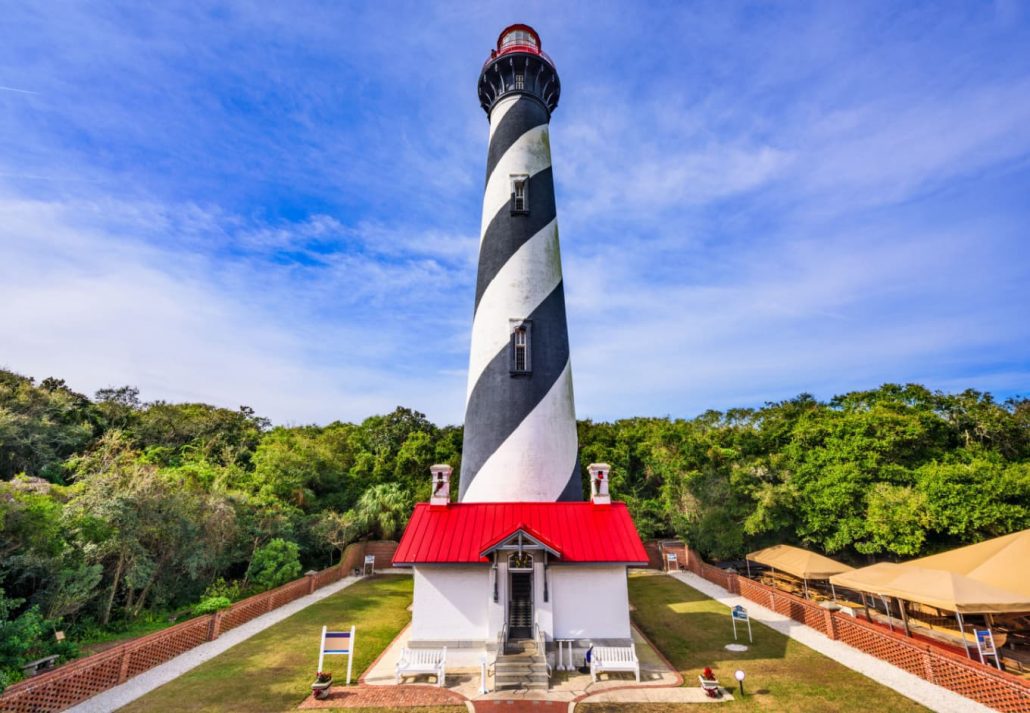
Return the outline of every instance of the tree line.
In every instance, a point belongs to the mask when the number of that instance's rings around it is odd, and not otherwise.
[[[428,466],[441,461],[460,469],[462,428],[432,424],[424,415],[404,407],[354,423],[335,422],[325,426],[274,427],[247,407],[232,410],[201,404],[142,403],[135,387],[103,389],[89,399],[53,377],[40,382],[0,369],[0,687],[19,677],[21,663],[51,652],[73,657],[78,643],[167,624],[169,618],[210,611],[336,561],[344,545],[359,538],[399,536],[414,503],[429,497]],[[692,419],[642,418],[578,423],[582,465],[601,460],[612,464],[612,496],[628,503],[642,538],[682,537],[709,559],[737,559],[751,549],[778,542],[800,543],[852,561],[915,556],[1030,527],[1030,400],[1014,399],[1001,403],[977,390],[945,395],[917,385],[887,385],[821,402],[808,395],[754,409],[712,410]],[[57,628],[69,634],[62,643],[53,638]]]

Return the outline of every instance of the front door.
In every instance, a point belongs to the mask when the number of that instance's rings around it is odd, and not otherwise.
[[[532,572],[511,572],[510,577],[510,592],[508,604],[508,617],[509,639],[515,640],[532,638],[533,610],[532,583]]]

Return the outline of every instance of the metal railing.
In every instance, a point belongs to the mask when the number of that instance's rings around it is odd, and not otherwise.
[[[548,676],[549,679],[552,675],[552,668],[550,662],[547,657],[546,644],[546,636],[542,629],[540,628],[538,623],[535,620],[533,626],[534,637],[537,647],[538,652],[544,659]]]
[[[506,651],[506,647],[508,635],[508,625],[506,622],[499,631],[497,637],[497,650],[495,658],[503,655]]]

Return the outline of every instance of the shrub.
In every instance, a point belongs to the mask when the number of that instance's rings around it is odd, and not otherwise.
[[[230,607],[232,603],[229,598],[222,596],[211,596],[203,599],[193,607],[192,611],[193,615],[198,616],[211,613]]]
[[[242,582],[238,580],[227,581],[223,578],[219,577],[206,588],[203,596],[204,598],[219,597],[227,598],[231,601],[237,601],[243,598],[246,591]]]

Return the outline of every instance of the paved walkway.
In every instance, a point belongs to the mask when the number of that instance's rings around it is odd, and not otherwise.
[[[746,607],[751,618],[862,674],[939,713],[993,713],[991,709],[847,645],[839,641],[833,641],[817,631],[741,596],[731,594],[727,590],[692,573],[686,572],[676,572],[669,574],[691,587],[729,607],[740,605]]]
[[[254,635],[318,601],[332,595],[358,581],[361,577],[347,577],[339,581],[321,588],[311,594],[277,608],[219,636],[216,640],[202,644],[113,688],[99,694],[67,710],[70,713],[106,713],[126,705]]]

